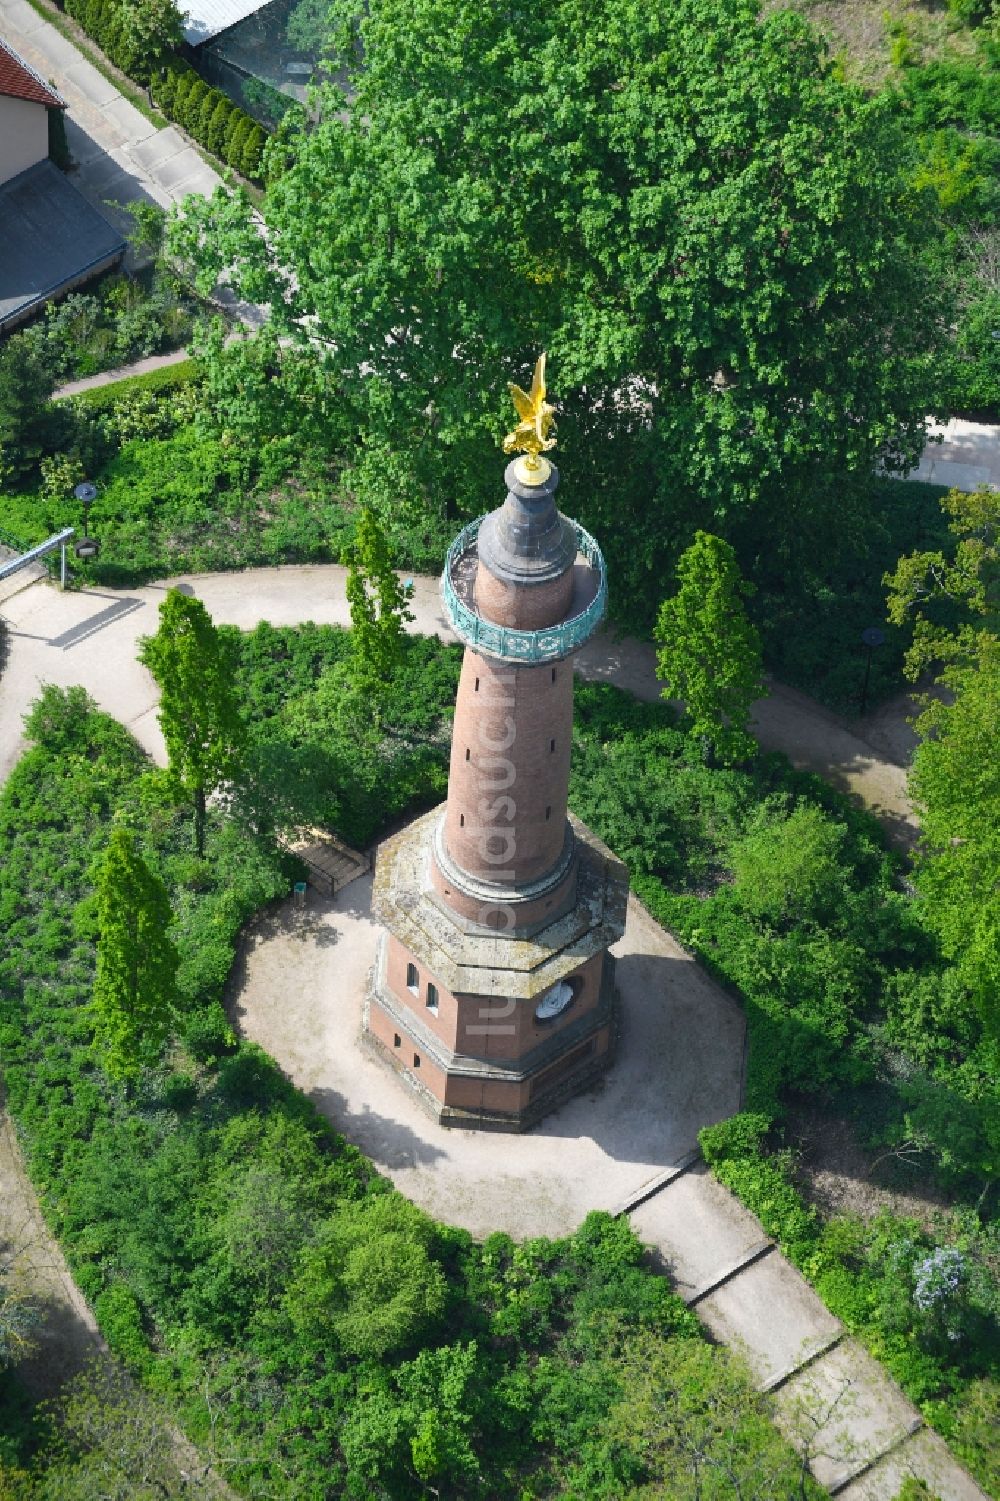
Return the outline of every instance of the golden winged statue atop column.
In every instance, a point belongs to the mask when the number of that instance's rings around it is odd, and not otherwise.
[[[557,439],[548,435],[554,428],[554,407],[546,401],[545,371],[546,355],[543,351],[536,362],[530,392],[526,392],[512,381],[508,386],[519,420],[516,428],[505,436],[502,449],[507,453],[521,452],[527,456],[518,463],[524,477],[525,472],[535,478],[536,483],[547,475],[549,467],[539,456],[554,446]]]

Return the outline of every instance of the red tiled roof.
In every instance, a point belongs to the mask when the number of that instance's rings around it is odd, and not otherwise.
[[[52,87],[45,83],[4,40],[0,37],[0,95],[22,99],[50,106],[65,107],[65,102]]]

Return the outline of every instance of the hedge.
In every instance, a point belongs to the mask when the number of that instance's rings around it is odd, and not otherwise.
[[[72,403],[75,408],[93,414],[110,411],[124,398],[142,393],[171,391],[202,379],[202,372],[197,360],[189,358],[142,374],[108,382],[60,399]]]
[[[170,58],[169,62],[149,76],[122,51],[118,0],[66,0],[65,10],[97,44],[113,64],[150,90],[155,104],[167,117],[187,131],[198,143],[242,175],[259,180],[267,136],[262,127],[218,89],[211,87],[179,56]],[[238,143],[230,144],[236,121],[240,126]]]
[[[155,103],[171,119],[177,123],[207,149],[242,175],[259,180],[267,136],[262,127],[223,93],[207,84],[194,69],[180,59],[171,59],[170,63],[151,79],[150,88]]]

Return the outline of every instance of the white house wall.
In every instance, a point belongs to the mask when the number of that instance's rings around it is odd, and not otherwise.
[[[44,104],[0,95],[0,183],[5,182],[48,156],[48,132],[47,109]]]

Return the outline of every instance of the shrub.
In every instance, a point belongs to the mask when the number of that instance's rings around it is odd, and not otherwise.
[[[996,336],[1000,327],[1000,293],[983,291],[963,312],[955,335],[954,354],[950,363],[949,405],[952,410],[986,415],[992,421],[1000,410],[1000,339]]]
[[[224,95],[220,94],[206,128],[204,138],[207,149],[217,156],[224,155],[224,145],[234,110],[232,103]]]
[[[74,488],[86,478],[85,468],[77,456],[61,453],[41,459],[42,493],[47,499],[59,502],[67,501],[73,492]]]
[[[234,107],[229,117],[222,148],[223,158],[234,168],[241,159],[243,146],[251,126],[249,117],[242,111]]]
[[[183,1038],[185,1046],[195,1061],[203,1064],[219,1059],[236,1046],[236,1038],[220,1004],[199,1008],[184,1025]]]
[[[895,1497],[895,1501],[941,1501],[940,1497],[928,1487],[924,1481],[914,1476],[908,1476],[903,1482]],[[949,9],[953,1],[949,0]]]
[[[261,126],[254,124],[250,129],[242,149],[241,158],[239,169],[244,176],[251,178],[259,177],[261,170],[263,153],[266,142],[266,136]]]
[[[986,46],[976,60],[939,59],[904,71],[900,83],[901,92],[914,124],[924,130],[953,126],[994,136],[1000,133],[1000,75],[993,50]]]
[[[846,829],[832,821],[824,809],[802,802],[785,817],[764,804],[745,835],[733,848],[729,857],[735,879],[735,897],[741,908],[753,917],[775,926],[829,917],[845,893],[845,871],[841,857]]]
[[[76,411],[93,414],[112,411],[124,399],[147,393],[165,394],[199,382],[204,375],[196,359],[187,359],[136,376],[132,376],[92,388],[66,399]]]
[[[95,1303],[95,1315],[111,1349],[131,1370],[142,1372],[149,1368],[152,1359],[149,1344],[143,1331],[141,1310],[137,1298],[127,1286],[120,1282],[112,1284],[99,1294]]]
[[[202,104],[209,92],[209,87],[201,77],[196,77],[184,99],[182,112],[179,118],[179,122],[191,135],[196,135],[199,121]]]
[[[753,1158],[759,1155],[763,1140],[771,1128],[771,1122],[767,1116],[759,1113],[743,1112],[699,1131],[698,1138],[703,1156],[707,1164],[712,1167],[726,1161]]]

